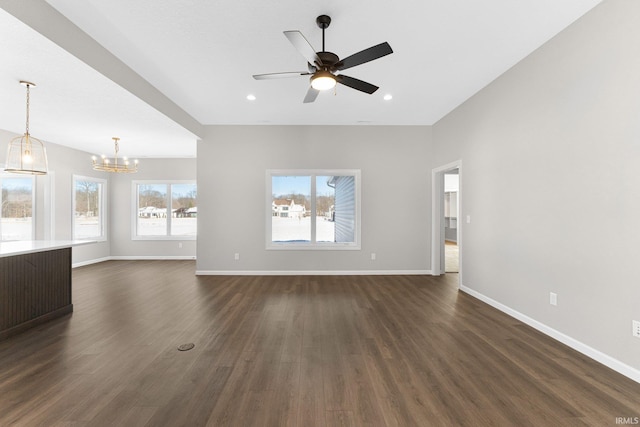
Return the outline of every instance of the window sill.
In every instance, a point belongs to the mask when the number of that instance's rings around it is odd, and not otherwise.
[[[133,236],[130,240],[139,241],[193,241],[197,240],[197,236]]]
[[[337,244],[335,243],[320,244],[316,243],[268,243],[265,250],[282,250],[286,251],[307,250],[331,251],[354,250],[361,250],[360,244],[352,243]]]

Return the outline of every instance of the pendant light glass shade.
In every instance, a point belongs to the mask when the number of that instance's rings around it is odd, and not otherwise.
[[[48,167],[45,147],[41,141],[32,137],[27,132],[23,136],[17,137],[11,140],[8,148],[5,172],[40,175],[48,174]]]
[[[48,174],[48,165],[45,147],[43,143],[39,139],[32,137],[29,133],[29,120],[30,86],[35,86],[33,83],[22,81],[20,83],[26,86],[27,90],[26,113],[26,130],[24,135],[12,139],[9,144],[6,159],[5,172],[25,174],[40,175]]]

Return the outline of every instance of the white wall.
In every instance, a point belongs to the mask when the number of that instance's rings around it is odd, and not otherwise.
[[[91,154],[48,142],[43,140],[47,153],[49,171],[48,175],[36,177],[36,240],[50,239],[67,240],[72,239],[72,221],[73,215],[72,200],[73,192],[72,187],[74,174],[92,177],[105,178],[104,174],[92,170],[91,159]],[[110,250],[110,241],[75,247],[72,251],[72,263],[76,264],[109,256]],[[9,132],[0,130],[0,166],[4,166],[6,159],[6,151],[9,141],[19,135]],[[53,209],[45,205],[47,191],[53,199]],[[52,235],[46,234],[47,228],[51,227]],[[37,138],[37,134],[32,136]]]
[[[604,2],[436,124],[432,130],[436,146],[436,166],[460,159],[464,161],[462,216],[471,215],[471,224],[464,224],[463,258],[464,286],[593,349],[596,356],[609,356],[635,369],[640,369],[640,339],[631,336],[632,319],[640,320],[640,290],[637,264],[640,257],[640,196],[640,24],[640,2],[633,0],[613,0]],[[558,293],[558,306],[549,305],[549,292]]]
[[[243,272],[390,271],[423,272],[430,269],[430,213],[432,148],[431,127],[309,126],[207,126],[204,139],[198,146],[198,201],[199,217],[197,270],[201,273]],[[265,249],[265,204],[266,192],[265,171],[269,169],[361,169],[362,217],[362,250],[352,251],[281,251]],[[234,253],[240,253],[240,261],[234,261]],[[371,261],[371,252],[376,252],[377,260]]]
[[[196,255],[196,240],[132,240],[132,187],[132,180],[196,180],[196,158],[182,158],[180,159],[140,159],[139,170],[136,174],[111,174],[110,207],[110,212],[113,224],[110,235],[111,241],[111,257],[120,258],[138,259],[142,258],[193,259]]]

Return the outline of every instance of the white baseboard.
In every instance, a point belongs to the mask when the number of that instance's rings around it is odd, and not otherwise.
[[[640,383],[640,370],[630,366],[577,340],[558,331],[505,305],[490,298],[474,290],[460,284],[460,290],[515,318],[541,332],[600,363],[639,383]]]
[[[109,260],[195,260],[197,256],[111,256]]]
[[[101,258],[84,261],[72,264],[72,268],[75,268],[93,264],[102,262],[107,261],[111,259],[111,257],[103,257],[105,258]]]
[[[72,268],[75,268],[93,264],[113,260],[194,260],[197,258],[194,256],[110,256],[106,257],[84,261],[72,264]]]
[[[235,271],[201,270],[196,270],[196,275],[208,275],[243,276],[280,276],[303,275],[311,275],[315,276],[322,275],[431,275],[431,270],[369,270],[347,271],[304,270],[300,271],[278,270],[248,271],[241,270]]]

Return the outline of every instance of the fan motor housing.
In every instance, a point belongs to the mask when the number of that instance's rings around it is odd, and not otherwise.
[[[322,63],[326,66],[331,67],[336,64],[339,60],[339,57],[335,54],[336,53],[323,51],[324,52],[317,52],[318,57],[321,59]]]

